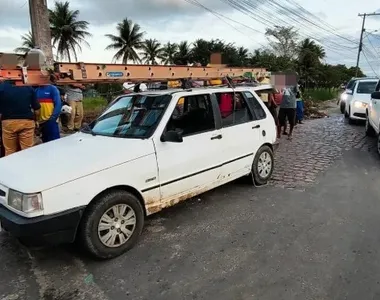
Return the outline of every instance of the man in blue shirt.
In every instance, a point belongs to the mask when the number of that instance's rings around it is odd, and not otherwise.
[[[62,108],[60,93],[57,87],[53,85],[44,85],[36,88],[37,99],[41,107],[39,116],[37,120],[39,124],[40,128],[42,142],[45,143],[50,141],[55,140],[60,138],[60,133],[58,121],[61,111],[61,106]]]
[[[12,82],[8,81],[0,84],[0,117],[2,124],[2,139],[5,151],[5,156],[12,154],[20,150],[23,150],[34,146],[35,115],[38,115],[40,106],[37,100],[35,92],[33,88],[29,86],[15,86]]]

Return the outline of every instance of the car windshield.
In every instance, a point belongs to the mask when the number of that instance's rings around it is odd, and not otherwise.
[[[354,86],[354,84],[355,84],[357,80],[355,79],[351,79],[353,80],[350,80],[346,86],[346,89],[352,90]]]
[[[94,135],[99,135],[130,138],[144,138],[148,137],[152,134],[164,113],[172,97],[166,94],[164,95],[130,95],[121,97],[118,99],[109,107],[89,126],[81,131],[86,133],[90,133]]]
[[[377,81],[363,81],[358,83],[357,91],[355,91],[359,94],[370,94],[375,91],[376,85],[377,85]]]

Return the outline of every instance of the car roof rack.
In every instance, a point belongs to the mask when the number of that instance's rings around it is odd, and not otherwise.
[[[186,84],[189,80],[196,81],[210,81],[225,78],[255,78],[259,77],[270,76],[270,73],[264,68],[231,68],[221,64],[212,64],[206,67],[198,66],[155,65],[119,64],[95,63],[85,63],[55,62],[53,68],[46,67],[46,58],[40,49],[31,49],[25,57],[21,57],[24,61],[23,65],[20,65],[20,56],[21,55],[13,54],[0,53],[0,82],[8,80],[13,82],[17,85],[44,85],[53,83],[59,85],[66,85],[76,83],[84,84],[126,82],[137,83],[144,82],[148,83],[153,82],[178,81],[182,81],[182,87],[186,89]]]

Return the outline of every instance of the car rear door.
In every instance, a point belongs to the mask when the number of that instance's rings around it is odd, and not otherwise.
[[[250,172],[254,156],[260,146],[260,138],[261,122],[255,118],[247,102],[247,99],[243,92],[233,92],[232,90],[227,92],[221,92],[215,93],[219,106],[222,123],[223,147],[221,150],[223,151],[222,180],[228,181],[245,175]],[[226,103],[230,103],[230,105],[225,105]]]

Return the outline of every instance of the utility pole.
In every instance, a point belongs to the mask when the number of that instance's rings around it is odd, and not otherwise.
[[[359,69],[360,54],[362,50],[363,42],[363,35],[365,31],[364,25],[365,27],[365,21],[367,16],[373,16],[380,15],[380,13],[377,13],[373,12],[375,13],[370,13],[358,14],[359,17],[363,17],[361,32],[360,37],[358,52],[356,66],[356,75],[355,75],[357,78]]]
[[[31,21],[32,34],[35,45],[35,47],[39,48],[45,53],[47,66],[53,66],[53,53],[52,48],[50,27],[48,7],[47,6],[47,0],[29,0],[30,19]]]

